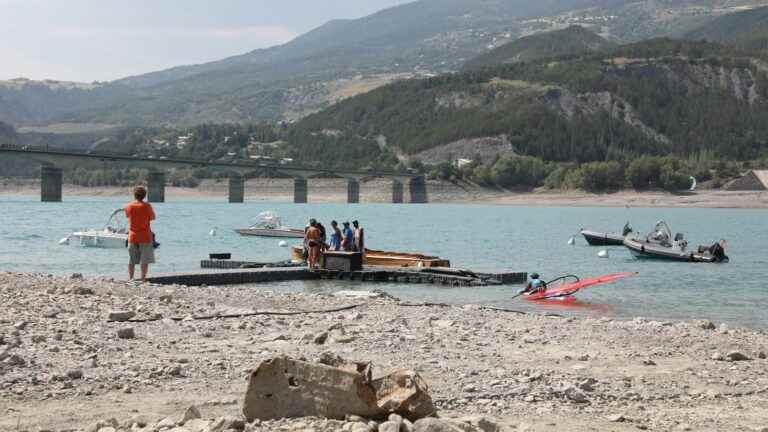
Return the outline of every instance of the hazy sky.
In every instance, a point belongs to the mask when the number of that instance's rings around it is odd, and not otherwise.
[[[200,63],[286,42],[296,36],[335,18],[355,18],[411,0],[0,0],[0,79],[21,77],[78,81],[109,80],[186,64]]]

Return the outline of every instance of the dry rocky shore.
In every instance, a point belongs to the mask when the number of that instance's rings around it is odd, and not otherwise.
[[[272,431],[433,431],[530,431],[645,430],[768,431],[768,334],[704,321],[664,322],[645,319],[571,318],[490,310],[477,306],[452,307],[402,304],[387,296],[361,299],[320,294],[284,294],[243,287],[196,287],[136,285],[104,279],[0,273],[0,430],[4,431],[177,432]],[[412,423],[393,418],[384,423],[358,418],[339,420],[304,418],[246,423],[240,413],[248,373],[263,360],[282,355],[312,361],[327,353],[354,360],[373,361],[375,376],[400,368],[414,369],[426,379],[439,416]],[[288,315],[265,314],[225,319],[195,319],[202,316],[259,312],[288,312],[332,309],[350,305],[358,307],[337,312]]]

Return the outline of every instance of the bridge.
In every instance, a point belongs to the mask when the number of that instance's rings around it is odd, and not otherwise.
[[[155,203],[165,202],[166,172],[171,169],[188,168],[208,168],[227,173],[229,177],[229,203],[243,203],[245,199],[245,177],[254,174],[287,176],[294,178],[294,190],[293,199],[295,203],[308,203],[308,180],[319,176],[347,178],[347,203],[360,203],[360,182],[373,178],[388,178],[392,180],[392,203],[404,203],[404,185],[407,184],[410,194],[410,203],[424,203],[428,202],[425,176],[406,173],[373,171],[331,170],[276,163],[236,162],[231,163],[215,161],[137,157],[121,155],[82,153],[4,145],[0,147],[0,154],[3,158],[10,157],[24,158],[41,164],[41,201],[46,202],[62,202],[63,167],[67,166],[76,168],[97,169],[112,167],[143,168],[149,170],[148,183],[148,201]]]

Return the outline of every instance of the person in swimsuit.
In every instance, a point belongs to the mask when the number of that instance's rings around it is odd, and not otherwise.
[[[545,292],[547,288],[545,282],[540,279],[540,274],[536,273],[531,274],[531,279],[528,283],[524,292],[527,294],[534,294],[540,292]]]
[[[312,218],[310,225],[306,231],[305,241],[308,251],[308,265],[309,269],[316,269],[319,262],[322,244],[322,234],[320,230],[317,226],[317,222]]]

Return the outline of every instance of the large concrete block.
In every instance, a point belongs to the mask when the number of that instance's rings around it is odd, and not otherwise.
[[[330,365],[304,362],[283,357],[279,357],[262,362],[250,375],[243,406],[243,414],[249,422],[257,419],[264,420],[315,416],[334,419],[343,419],[348,415],[356,415],[368,418],[384,418],[392,413],[414,420],[433,414],[435,410],[426,384],[416,372],[402,371],[375,380],[371,379],[371,368],[369,363],[355,363],[343,362]]]
[[[301,178],[294,178],[294,203],[308,203],[308,184],[307,179]]]
[[[243,203],[245,196],[245,177],[237,175],[229,176],[229,203]]]
[[[63,171],[59,168],[48,166],[41,166],[41,202],[62,202],[62,197]]]

